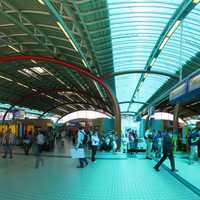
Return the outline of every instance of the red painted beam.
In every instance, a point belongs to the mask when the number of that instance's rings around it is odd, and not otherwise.
[[[44,56],[35,56],[17,55],[12,55],[8,56],[0,56],[0,62],[7,62],[16,61],[29,60],[42,61],[47,62],[53,64],[59,65],[63,67],[65,67],[82,75],[89,78],[91,80],[97,81],[105,90],[111,100],[113,107],[113,108],[115,115],[115,130],[119,135],[121,132],[121,122],[120,111],[119,106],[115,97],[112,93],[108,86],[104,83],[104,80],[94,75],[88,70],[84,68],[81,68],[73,64],[65,62],[66,61],[56,59],[52,57]],[[30,95],[26,95],[31,97],[28,98],[31,98],[32,93]]]

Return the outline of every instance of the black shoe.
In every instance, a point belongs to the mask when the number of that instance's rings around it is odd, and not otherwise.
[[[172,172],[178,172],[178,170],[176,169],[171,169]]]
[[[154,167],[153,167],[158,173],[160,170],[158,168]]]
[[[85,168],[82,166],[77,166],[77,168]]]

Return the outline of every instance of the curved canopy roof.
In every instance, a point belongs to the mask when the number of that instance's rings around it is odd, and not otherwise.
[[[142,110],[147,105],[134,103],[134,101],[146,102],[150,104],[152,103],[152,99],[149,101],[153,94],[155,99],[161,95],[161,92],[165,92],[179,80],[169,76],[170,75],[177,75],[181,74],[183,66],[192,59],[192,57],[196,56],[200,49],[199,43],[200,5],[197,5],[197,1],[173,0],[175,1],[167,0],[158,1],[152,0],[144,0],[140,1],[136,0],[108,0],[108,4],[110,21],[113,52],[113,60],[114,71],[117,72],[123,71],[124,73],[129,70],[137,71],[141,70],[141,73],[135,73],[132,75],[125,75],[115,78],[116,84],[116,93],[119,101],[131,101],[128,103],[120,105],[121,111],[124,112],[137,112]],[[195,68],[190,66],[187,67],[188,73],[186,74],[193,72]],[[153,70],[157,72],[162,72],[162,74],[154,74],[148,73]],[[168,86],[166,84],[170,81],[172,83]],[[163,86],[162,90],[159,89]]]
[[[101,19],[102,15],[108,18],[108,12],[106,2],[102,1],[98,3],[90,2],[83,3],[76,1],[69,2],[67,1],[44,1],[30,0],[26,1],[14,0],[2,0],[0,6],[0,56],[11,55],[41,55],[54,57],[88,70],[97,76],[101,76],[104,73],[104,69],[111,67],[107,72],[112,72],[112,58],[111,39],[109,36],[109,21],[101,23]],[[46,112],[52,112],[61,116],[68,113],[84,109],[102,111],[113,114],[113,110],[111,102],[103,88],[96,82],[90,80],[76,73],[61,67],[57,65],[44,62],[37,62],[33,60],[31,61],[21,61],[6,63],[1,63],[0,74],[0,102],[5,103],[16,104]],[[110,79],[108,83],[114,91],[114,82]],[[31,97],[33,98],[23,99],[32,93],[37,93]],[[105,62],[105,48],[106,50],[107,62]]]
[[[117,97],[122,113],[137,113],[142,111],[149,105],[158,103],[168,94],[168,90],[179,81],[179,77],[183,78],[199,67],[200,58],[198,53],[200,49],[200,5],[198,0],[93,0],[71,0],[67,1],[51,0],[29,0],[25,1],[17,0],[2,0],[0,4],[0,56],[11,55],[40,55],[54,57],[88,70],[97,76],[103,78]],[[60,66],[43,62],[37,62],[33,61],[19,61],[7,63],[0,63],[0,102],[15,105],[18,101],[20,106],[27,107],[44,112],[51,112],[61,116],[77,110],[87,109],[114,114],[112,104],[106,92],[99,84]],[[38,93],[31,98],[19,101],[31,93]]]

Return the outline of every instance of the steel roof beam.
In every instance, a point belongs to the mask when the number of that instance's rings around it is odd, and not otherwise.
[[[106,74],[102,76],[103,79],[106,80],[104,79],[109,79],[114,77],[119,76],[130,74],[140,73],[153,74],[165,76],[176,79],[179,79],[179,76],[177,74],[173,74],[165,72],[153,70],[149,71],[150,70],[126,70],[128,71],[123,71],[111,73]]]
[[[82,50],[80,45],[77,41],[73,34],[72,34],[70,30],[67,26],[61,15],[54,6],[49,0],[43,0],[43,1],[49,10],[52,15],[54,16],[55,20],[59,22],[63,28],[67,33],[77,49],[80,54],[81,57],[83,61],[83,64],[86,63],[86,66],[85,67],[90,69],[92,72],[91,65],[88,61],[86,56]],[[104,96],[101,90],[102,89],[97,86],[99,85],[95,85],[96,89],[97,87],[97,91],[98,91],[100,96],[104,99]]]
[[[84,42],[85,44],[86,47],[87,45],[87,51],[92,55],[90,56],[94,58],[94,60],[96,60],[98,59],[93,57],[95,56],[93,50],[94,49],[90,39],[90,37],[88,37],[88,33],[86,30],[86,35],[87,33],[86,38],[83,31],[83,29],[82,31],[80,26],[81,25],[79,25],[75,15],[71,9],[67,4],[64,0],[63,3],[60,4],[63,4],[63,8],[65,12],[69,15],[75,27],[75,28]],[[85,29],[84,25],[83,26]],[[80,15],[79,17],[81,17]],[[81,21],[82,23],[82,20]],[[84,41],[85,40],[87,41]]]
[[[50,52],[51,52],[51,55],[54,55],[53,50],[49,48],[46,44],[49,43],[51,43],[47,37],[36,27],[32,24],[30,20],[21,13],[20,12],[19,10],[14,7],[6,1],[2,0],[1,3],[10,9],[14,11],[15,11],[18,16],[18,18],[16,18],[7,13],[3,10],[3,8],[0,9],[0,15],[4,16],[5,17],[16,25],[22,30],[32,37],[42,46]],[[36,35],[35,37],[35,33],[39,33],[42,34],[45,39],[46,40],[42,41]],[[33,31],[23,24],[27,22],[33,26],[34,27],[34,31]]]
[[[58,21],[69,36],[71,40],[74,44],[78,51],[78,52],[83,60],[86,62],[87,62],[86,56],[85,55],[81,48],[80,44],[78,43],[76,38],[74,36],[69,28],[66,24],[63,18],[63,16],[61,16],[61,12],[60,14],[52,3],[51,1],[47,0],[43,0],[43,1],[52,15],[56,21],[57,23]],[[88,65],[89,70],[90,69],[90,65]]]
[[[62,54],[56,49],[55,51],[55,46],[49,39],[46,35],[42,33],[40,29],[39,29],[34,25],[33,25],[31,21],[26,17],[18,10],[7,2],[3,1],[2,2],[3,4],[10,9],[17,13],[18,15],[19,20],[21,19],[21,21],[17,21],[15,18],[11,16],[4,12],[3,14],[10,20],[19,26],[25,32],[36,40],[41,45],[47,49],[50,54],[54,56],[55,52]],[[25,22],[31,24],[34,28],[34,33],[30,30],[24,25]],[[42,35],[44,37],[44,41],[41,41],[37,35],[38,33]],[[49,43],[50,45],[51,43],[52,49],[48,48]],[[24,19],[24,23],[23,21]]]
[[[54,56],[54,52],[60,53],[59,52],[57,49],[55,52],[55,45],[50,41],[48,37],[41,32],[41,30],[34,26],[29,19],[22,14],[22,13],[7,2],[3,1],[1,2],[7,7],[12,10],[16,13],[18,14],[19,21],[13,17],[2,10],[0,10],[0,14],[1,14],[16,24],[25,32],[36,40],[37,42],[48,50],[50,54]],[[24,25],[25,22],[31,24],[34,28],[34,33]],[[44,37],[44,41],[41,41],[37,35],[38,33],[42,35]],[[52,49],[51,50],[48,46],[50,43],[52,47]],[[21,18],[21,22],[20,20]],[[24,23],[23,21],[24,19]]]
[[[129,103],[133,104],[134,103],[141,104],[148,105],[148,103],[139,101],[131,101],[133,102],[127,101],[122,101],[124,102],[119,102],[119,104],[125,104]]]
[[[97,62],[97,66],[99,63],[98,62],[98,56],[96,55],[95,46],[93,43],[93,40],[88,29],[86,23],[87,25],[87,23],[82,16],[82,12],[81,14],[79,7],[77,6],[78,2],[76,0],[72,0],[72,3],[75,9],[78,14],[79,17],[81,21],[85,31],[86,31],[88,39],[92,48],[93,53],[96,58]],[[101,75],[101,72],[99,66],[98,65],[99,70],[99,75]]]
[[[53,111],[53,110],[58,108],[62,106],[71,105],[80,105],[78,104],[85,105],[90,105],[95,107],[93,108],[99,108],[104,110],[110,114],[112,115],[112,113],[111,113],[107,110],[106,110],[102,107],[101,106],[89,103],[77,102],[71,102],[73,103],[66,102],[68,103],[63,103],[52,107],[44,112],[39,116],[39,118],[43,117],[45,114],[50,112]]]
[[[169,32],[173,27],[177,21],[178,20],[184,21],[183,20],[192,10],[197,4],[195,4],[191,1],[193,0],[184,0],[176,10],[172,17],[171,17],[157,41],[147,61],[145,68],[145,70],[151,70],[152,66],[151,65],[152,61],[158,57],[161,51],[160,49],[159,49],[164,40]],[[142,74],[133,93],[131,100],[131,101],[134,99],[139,87],[140,87],[141,82],[144,80],[144,74]],[[131,105],[129,103],[128,110],[129,111]]]
[[[73,71],[93,81],[95,81],[99,83],[104,89],[109,98],[110,102],[111,102],[112,106],[115,116],[115,129],[118,134],[122,133],[121,132],[121,125],[120,110],[119,105],[116,98],[113,94],[112,92],[106,84],[101,78],[94,75],[88,70],[84,68],[81,68],[75,65],[68,63],[64,62],[66,61],[56,59],[51,57],[45,56],[1,56],[0,58],[0,62],[8,62],[24,60],[29,60],[42,61],[53,64],[59,65],[65,68]],[[32,93],[28,95],[28,96],[32,96]]]
[[[103,102],[95,96],[88,95],[88,93],[86,92],[79,91],[75,90],[57,89],[52,89],[48,90],[38,90],[37,92],[33,92],[30,94],[23,96],[21,99],[14,102],[11,105],[7,110],[5,114],[4,113],[3,121],[5,120],[6,116],[13,108],[19,104],[23,103],[24,101],[28,99],[33,98],[33,96],[44,96],[48,98],[46,95],[51,95],[53,92],[54,96],[56,91],[56,93],[63,92],[73,92],[73,94],[74,94],[78,93],[80,96],[82,95],[87,98],[86,103],[84,104],[91,105],[96,105],[93,103],[91,103],[92,101],[93,100],[89,98],[95,98],[97,105],[101,105],[102,110],[104,105],[104,107],[106,107],[104,103],[105,102]],[[70,104],[74,103],[72,99],[71,103],[69,102],[65,102],[60,105]],[[89,99],[90,101],[90,102],[88,101]],[[60,101],[60,98],[59,99]]]
[[[101,75],[102,74],[101,70],[99,66],[99,63],[98,58],[95,51],[95,47],[93,43],[92,39],[89,32],[84,20],[82,16],[79,8],[76,3],[78,2],[73,0],[72,0],[72,4],[74,7],[77,13],[79,18],[80,18],[82,26],[83,26],[87,36],[87,38],[91,47],[91,50],[94,60],[96,60],[97,68],[98,75]],[[101,95],[103,94],[101,88],[96,85],[98,91],[100,95],[103,99],[105,98]]]

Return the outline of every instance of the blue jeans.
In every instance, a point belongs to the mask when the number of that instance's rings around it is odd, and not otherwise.
[[[40,163],[43,165],[44,165],[44,161],[42,155],[42,151],[43,145],[37,144],[36,157],[35,169],[36,168],[38,168]]]
[[[6,158],[9,151],[10,157],[11,159],[12,157],[12,145],[10,144],[5,144],[3,145],[4,151],[4,156],[2,157]]]

